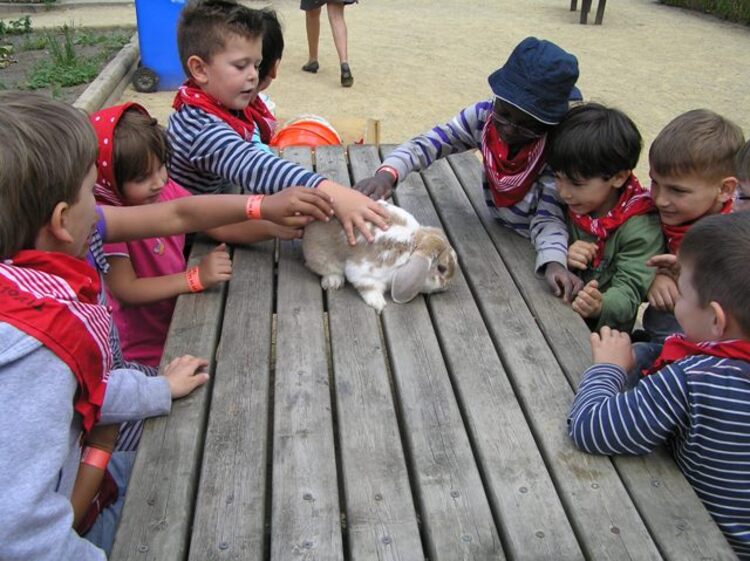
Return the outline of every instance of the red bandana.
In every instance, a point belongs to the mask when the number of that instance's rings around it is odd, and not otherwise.
[[[188,80],[179,89],[173,102],[173,109],[178,110],[184,105],[200,108],[224,121],[246,141],[251,142],[255,126],[259,126],[259,133],[262,141],[267,144],[272,136],[275,125],[275,119],[259,96],[246,108],[237,114],[226,107],[219,101]]]
[[[684,236],[689,228],[702,217],[699,218],[686,224],[673,226],[662,223],[662,230],[667,242],[668,251],[672,254],[676,254]],[[728,214],[732,212],[733,206],[733,199],[730,199],[724,203],[719,213],[720,214]]]
[[[148,115],[147,110],[137,103],[128,102],[124,104],[104,109],[90,115],[90,121],[96,133],[99,149],[96,163],[98,174],[95,189],[95,194],[97,202],[120,207],[123,203],[115,184],[114,171],[114,136],[115,128],[125,112],[129,109],[139,110]]]
[[[76,377],[79,387],[73,408],[83,417],[83,431],[88,432],[99,418],[112,361],[108,337],[111,319],[111,315],[106,307],[97,303],[100,286],[97,272],[83,260],[63,254],[25,249],[0,265],[0,319],[38,340],[68,366]]]
[[[488,118],[483,130],[481,147],[486,178],[491,190],[494,204],[498,207],[507,207],[512,206],[522,200],[534,183],[544,162],[546,135],[525,145],[513,158],[509,158],[509,145],[500,138],[491,118]]]
[[[686,340],[684,334],[676,334],[670,336],[666,339],[660,355],[649,369],[643,371],[645,375],[652,374],[670,364],[690,356],[699,355],[708,355],[723,358],[740,360],[750,362],[750,342],[742,340],[731,340],[710,342],[692,343]]]
[[[635,176],[631,174],[630,178],[622,188],[622,192],[617,203],[605,216],[598,218],[593,218],[588,215],[581,215],[568,210],[568,215],[571,221],[579,228],[597,238],[597,251],[592,264],[594,268],[600,265],[604,252],[605,244],[610,234],[633,216],[653,212],[655,208],[650,193],[642,187]]]

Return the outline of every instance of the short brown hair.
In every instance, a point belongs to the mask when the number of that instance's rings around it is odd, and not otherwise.
[[[238,4],[233,0],[192,0],[182,11],[177,30],[177,41],[180,58],[186,76],[190,77],[187,61],[192,56],[197,56],[207,62],[226,47],[225,40],[229,34],[234,34],[252,40],[262,37],[264,26],[263,17],[260,11]]]
[[[695,109],[682,114],[671,121],[657,136],[649,149],[649,160],[652,170],[660,175],[675,176],[695,175],[710,180],[715,180],[735,175],[735,155],[745,141],[741,128],[731,121],[712,111],[705,109]]]
[[[130,108],[124,112],[117,124],[114,134],[114,150],[113,159],[115,186],[120,196],[124,196],[123,187],[126,182],[143,180],[151,171],[155,162],[166,165],[169,160],[169,151],[166,133],[156,119],[138,109]]]
[[[718,302],[725,310],[730,312],[744,333],[750,337],[750,261],[750,212],[710,215],[700,219],[687,232],[680,247],[678,255],[682,264],[689,263],[693,270],[693,283],[701,305],[706,306],[713,301]]]
[[[735,164],[736,162],[736,168],[737,178],[742,181],[750,180],[750,140],[744,144],[737,154]]]
[[[83,181],[95,161],[97,153],[97,140],[92,127],[83,112],[65,103],[32,92],[0,92],[0,130],[4,131],[0,146],[0,259],[10,258],[20,250],[33,248],[38,234],[44,225],[48,223],[56,205],[62,202],[73,204],[77,201]]]

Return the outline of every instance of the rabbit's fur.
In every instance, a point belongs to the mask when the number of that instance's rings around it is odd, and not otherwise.
[[[313,222],[304,229],[303,250],[307,268],[322,276],[321,285],[324,289],[337,289],[344,285],[344,277],[356,288],[367,304],[381,312],[386,304],[384,292],[390,288],[393,301],[399,303],[408,302],[419,293],[428,293],[445,290],[454,276],[457,266],[457,257],[443,231],[436,228],[421,226],[410,213],[384,201],[379,202],[388,209],[390,227],[384,231],[372,225],[371,230],[375,238],[370,244],[358,233],[356,246],[349,246],[341,223],[335,218],[328,222]]]

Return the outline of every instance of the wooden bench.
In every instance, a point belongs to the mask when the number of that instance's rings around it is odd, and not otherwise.
[[[551,294],[533,272],[533,253],[529,243],[491,220],[480,194],[481,166],[473,153],[441,159],[422,174],[411,174],[398,188],[394,199],[423,223],[444,227],[459,255],[461,269],[451,290],[403,305],[389,304],[380,317],[349,287],[326,294],[302,262],[299,242],[268,243],[234,250],[234,276],[227,286],[179,298],[164,359],[187,352],[211,358],[212,382],[175,404],[170,416],[147,421],[111,560],[319,560],[594,559],[735,559],[731,549],[669,456],[664,452],[636,458],[591,456],[576,450],[566,434],[566,416],[580,375],[589,364],[588,333],[581,319]],[[286,149],[283,156],[347,185],[372,174],[390,147],[350,146],[347,155],[342,147]],[[200,241],[193,251],[194,258],[211,248]]]
[[[588,14],[591,10],[592,0],[582,0],[580,20],[581,25],[587,23]],[[595,24],[599,25],[602,24],[604,12],[606,5],[606,0],[599,0],[598,3],[595,19]],[[576,11],[577,7],[577,0],[571,0],[570,11]]]

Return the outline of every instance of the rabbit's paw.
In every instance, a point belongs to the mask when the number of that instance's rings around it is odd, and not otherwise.
[[[321,282],[321,287],[324,289],[331,289],[335,290],[340,288],[344,285],[345,281],[344,276],[337,274],[331,274],[322,277]]]
[[[369,289],[365,290],[360,290],[360,293],[363,299],[367,304],[373,308],[380,314],[386,305],[386,301],[384,297],[382,292],[376,289]]]

